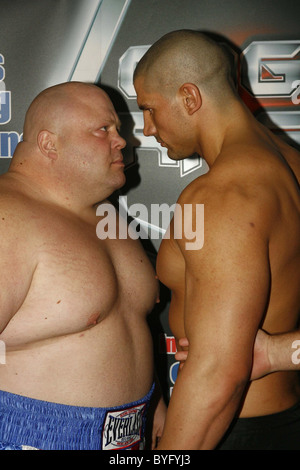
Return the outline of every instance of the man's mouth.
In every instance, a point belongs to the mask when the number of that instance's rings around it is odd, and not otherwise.
[[[163,147],[166,147],[166,144],[162,141],[158,139],[156,139],[159,144]]]
[[[122,166],[124,167],[125,165],[123,160],[123,156],[119,156],[121,157],[117,157],[113,162],[112,160],[112,165]]]

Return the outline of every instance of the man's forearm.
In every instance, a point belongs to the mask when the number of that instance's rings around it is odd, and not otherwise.
[[[167,413],[167,417],[163,434],[157,449],[163,450],[178,449],[184,450],[193,449],[200,450],[214,449],[223,436],[231,422],[239,406],[246,380],[228,382],[228,375],[223,371],[211,369],[208,374],[198,375],[199,379],[197,381],[193,366],[189,372],[187,363],[179,375],[174,387]]]

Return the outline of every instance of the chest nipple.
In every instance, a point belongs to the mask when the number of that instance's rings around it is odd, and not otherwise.
[[[96,313],[90,316],[87,323],[87,327],[93,326],[97,324],[100,320],[100,313],[98,313],[100,312]]]

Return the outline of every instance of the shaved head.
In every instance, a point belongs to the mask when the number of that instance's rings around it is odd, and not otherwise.
[[[183,83],[192,83],[196,85],[203,91],[208,94],[213,95],[218,99],[228,93],[232,93],[234,89],[232,79],[232,68],[229,54],[226,49],[203,34],[196,31],[188,30],[179,30],[167,34],[152,45],[139,62],[134,73],[134,80],[140,77],[144,77],[144,86],[150,89],[154,87],[164,94],[173,93],[177,91]]]
[[[94,85],[78,82],[67,82],[43,90],[33,101],[29,107],[25,117],[23,136],[23,141],[34,142],[38,134],[41,130],[46,129],[54,133],[58,133],[62,131],[64,126],[74,114],[78,121],[80,113],[78,115],[78,106],[84,106],[95,93],[103,95],[103,99],[109,101],[109,99],[104,91]]]

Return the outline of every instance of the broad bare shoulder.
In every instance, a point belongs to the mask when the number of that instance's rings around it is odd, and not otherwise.
[[[236,168],[230,168],[212,170],[205,175],[201,176],[195,180],[185,188],[178,199],[178,203],[182,206],[201,204],[204,206],[206,224],[210,222],[217,226],[220,224],[230,226],[233,221],[237,222],[239,218],[248,220],[250,224],[261,219],[266,226],[267,219],[271,219],[271,215],[276,213],[276,205],[277,201],[271,176],[269,177],[271,185],[267,183],[268,177],[253,175],[241,168],[238,176],[235,172]]]
[[[17,240],[22,233],[23,237],[26,233],[26,226],[30,223],[29,216],[32,212],[33,208],[32,202],[17,188],[11,187],[5,179],[0,179],[0,227],[2,244],[5,240],[13,242]]]
[[[8,250],[15,245],[15,249],[20,248],[24,249],[24,246],[30,247],[30,245],[34,240],[36,232],[33,228],[37,225],[45,224],[47,220],[47,204],[43,204],[37,199],[29,195],[23,190],[15,185],[11,185],[5,180],[0,180],[0,228],[2,244],[6,241]]]
[[[250,157],[225,159],[214,167],[206,174],[199,177],[186,187],[179,197],[178,202],[184,212],[188,206],[193,207],[182,220],[185,225],[181,230],[184,235],[176,240],[187,265],[202,271],[206,266],[219,265],[221,258],[228,269],[235,270],[234,262],[239,263],[241,259],[247,260],[246,265],[240,263],[244,270],[252,259],[260,252],[260,259],[266,264],[269,251],[275,252],[287,243],[295,245],[297,241],[286,238],[289,233],[299,233],[299,195],[292,175],[287,165],[279,159],[267,154],[264,158],[259,159]],[[203,246],[198,250],[186,249],[192,247],[190,233],[194,232],[199,237],[199,229],[203,234]],[[201,227],[197,222],[197,205],[202,205],[204,214]],[[185,227],[193,227],[193,231],[187,231]],[[188,233],[189,237],[184,236]]]
[[[204,204],[206,209],[206,217],[212,218],[216,222],[225,218],[230,221],[231,216],[245,218],[243,217],[253,218],[257,221],[261,220],[264,227],[274,222],[278,215],[278,211],[287,205],[287,198],[293,201],[295,208],[299,202],[299,189],[293,170],[281,154],[268,150],[259,153],[259,146],[254,146],[250,149],[232,146],[216,163],[208,173],[197,178],[185,188],[178,199],[178,203],[183,206],[187,204]]]

